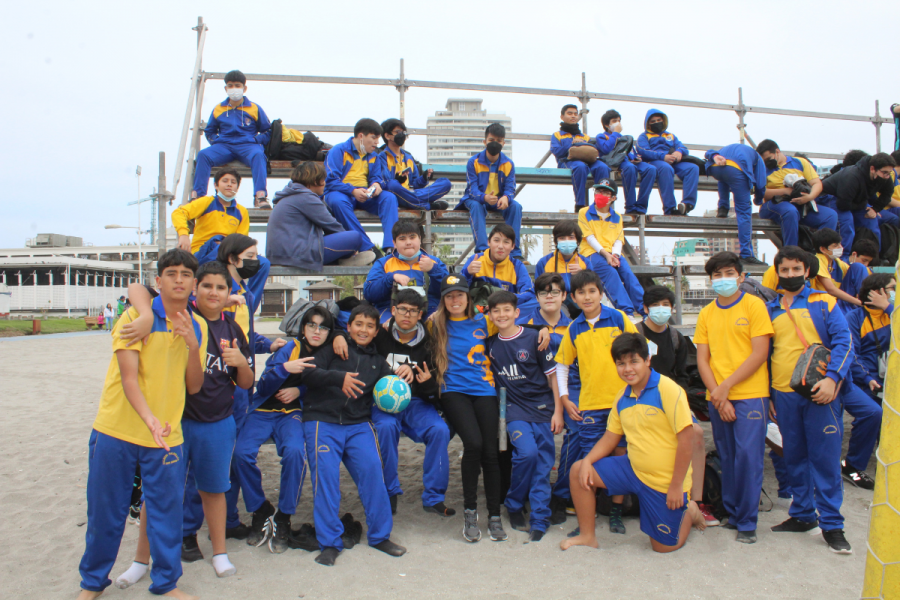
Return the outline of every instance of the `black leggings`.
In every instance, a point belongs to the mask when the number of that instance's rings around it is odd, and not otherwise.
[[[477,506],[477,493],[479,474],[483,472],[483,479],[487,507],[489,516],[500,516],[500,471],[498,463],[498,447],[499,405],[496,396],[475,396],[454,392],[442,393],[441,402],[444,414],[464,444],[464,453],[461,466],[464,501],[465,509],[475,510]]]

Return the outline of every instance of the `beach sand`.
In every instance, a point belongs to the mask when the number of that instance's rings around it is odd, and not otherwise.
[[[523,544],[528,534],[511,530],[508,543],[492,543],[486,535],[487,515],[482,502],[481,524],[486,536],[475,545],[462,540],[462,495],[459,466],[460,443],[457,437],[450,443],[451,473],[447,504],[459,512],[452,519],[425,513],[420,506],[422,447],[402,437],[400,447],[400,478],[405,490],[395,519],[392,540],[409,548],[406,556],[394,559],[363,544],[344,552],[333,569],[314,563],[315,554],[293,549],[279,556],[232,539],[228,543],[229,556],[239,571],[233,578],[217,579],[211,566],[211,547],[204,528],[198,537],[206,560],[185,565],[179,588],[205,598],[252,600],[275,598],[334,599],[379,598],[488,598],[496,600],[592,597],[615,598],[856,598],[861,592],[871,492],[846,486],[843,511],[854,555],[842,556],[829,552],[820,535],[770,533],[769,528],[787,518],[786,510],[777,507],[759,515],[759,543],[748,546],[734,542],[735,532],[717,528],[692,533],[684,549],[669,555],[654,554],[636,519],[626,517],[627,535],[610,535],[605,518],[598,519],[599,551],[580,547],[562,553],[557,545],[576,524],[573,516],[564,525],[552,527],[540,544]],[[97,336],[0,341],[0,434],[5,449],[0,460],[0,577],[4,598],[75,598],[79,590],[78,564],[84,548],[88,438],[110,357],[109,337]],[[262,448],[260,459],[267,496],[276,503],[279,480],[278,458],[272,445]],[[131,564],[139,528],[127,525],[112,580]],[[364,523],[363,510],[349,475],[343,472],[341,513],[348,511]],[[151,598],[148,576],[129,590],[107,589],[102,598],[123,599]],[[308,478],[293,526],[313,520]],[[764,489],[774,499],[777,485],[768,459]],[[708,448],[713,448],[707,423]]]

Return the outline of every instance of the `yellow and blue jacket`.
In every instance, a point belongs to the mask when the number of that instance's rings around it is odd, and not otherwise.
[[[845,315],[853,342],[853,348],[855,359],[850,368],[854,383],[868,392],[870,382],[875,381],[883,387],[883,379],[879,375],[879,357],[882,352],[888,352],[891,348],[891,316],[895,307],[890,303],[885,311],[864,307],[858,307]]]
[[[554,251],[540,259],[535,266],[535,280],[546,272],[555,273],[560,274],[565,282],[566,292],[571,293],[571,285],[570,287],[571,276],[567,269],[570,264],[576,264],[580,266],[582,270],[589,269],[585,257],[576,252],[567,261],[561,253]]]
[[[646,114],[644,124],[645,129],[636,142],[636,147],[643,160],[648,161],[664,160],[665,156],[675,151],[681,152],[685,156],[689,155],[688,149],[675,135],[668,132],[668,119],[666,114],[657,109],[650,109]],[[651,132],[649,128],[648,122],[651,117],[658,114],[663,117],[666,130],[659,134]]]
[[[588,257],[597,253],[587,241],[587,237],[593,235],[605,251],[611,252],[616,241],[625,242],[623,224],[619,216],[611,206],[608,220],[599,216],[595,203],[591,205],[580,210],[578,216],[578,223],[583,236],[579,251],[582,257]]]
[[[363,291],[365,299],[382,313],[382,320],[384,320],[386,310],[389,316],[394,285],[393,276],[398,273],[405,275],[419,287],[425,287],[425,273],[421,269],[417,260],[411,264],[401,259],[396,250],[391,253],[375,261],[370,269],[365,282]],[[449,273],[447,267],[438,257],[422,252],[421,256],[426,256],[434,261],[434,266],[428,274],[429,283],[427,287],[428,305],[428,316],[439,307],[441,283]]]
[[[801,157],[786,157],[787,161],[784,165],[773,169],[766,169],[767,181],[767,187],[770,189],[785,188],[784,180],[787,175],[794,174],[799,176],[811,184],[813,180],[819,179],[818,174],[810,162]]]
[[[264,145],[268,144],[271,124],[263,109],[251,101],[245,96],[241,105],[235,108],[230,105],[230,101],[226,98],[223,102],[214,107],[204,132],[209,144],[228,143],[258,143]]]
[[[354,138],[350,137],[347,141],[336,145],[328,152],[325,164],[326,170],[325,193],[334,192],[340,192],[352,197],[354,189],[361,188],[367,188],[377,182],[381,185],[382,179],[376,153],[370,153],[364,156],[360,155],[354,143]]]
[[[489,250],[482,253],[474,253],[465,263],[462,270],[470,287],[478,280],[503,289],[515,293],[518,299],[518,307],[523,310],[534,305],[536,298],[533,282],[522,262],[517,259],[508,256],[502,261],[496,264],[491,260]],[[481,270],[475,275],[470,274],[468,268],[473,261],[481,261]]]
[[[805,287],[800,293],[796,295],[790,308],[796,321],[811,320],[817,334],[824,346],[831,350],[831,357],[826,369],[826,375],[839,384],[848,374],[853,360],[852,339],[848,324],[842,310],[837,306],[835,297]],[[796,347],[796,355],[779,367],[793,370],[797,360],[804,349],[799,340],[794,327],[785,311],[781,306],[783,295],[779,295],[766,305],[776,334],[771,337],[769,359],[774,369],[775,355],[774,348],[776,344],[790,344]],[[770,367],[770,372],[775,376]]]
[[[172,224],[179,236],[189,234],[188,221],[194,220],[194,231],[191,243],[191,253],[196,253],[205,242],[216,235],[228,236],[234,232],[249,236],[249,217],[246,209],[233,199],[228,207],[222,199],[217,195],[198,198],[187,204],[181,205],[172,212]]]
[[[568,160],[568,153],[572,145],[577,143],[590,144],[590,137],[585,134],[575,135],[562,130],[560,130],[551,136],[551,141],[550,150],[556,159],[559,166]]]
[[[402,186],[409,190],[421,189],[427,186],[428,182],[424,174],[420,173],[414,157],[408,152],[401,148],[399,155],[395,155],[387,145],[377,156],[382,188],[386,188],[387,181],[395,179],[398,174],[406,173],[407,177]]]
[[[255,391],[250,402],[249,412],[256,410],[283,387],[293,375],[284,368],[284,363],[308,356],[308,353],[301,357],[302,345],[299,339],[289,339],[286,344],[268,358],[262,375],[256,385]],[[299,401],[301,405],[306,391],[306,385],[297,385],[300,392]]]
[[[506,196],[511,203],[514,199],[516,187],[514,163],[502,152],[496,162],[490,163],[487,157],[487,151],[485,150],[469,159],[467,166],[467,185],[464,193],[454,210],[465,210],[465,201],[474,200],[482,204],[486,203],[484,197],[487,192],[500,197]]]
[[[714,157],[718,154],[727,160],[725,166],[730,166],[739,170],[745,174],[751,185],[754,196],[753,203],[760,206],[763,202],[767,185],[767,170],[763,159],[753,148],[742,144],[732,144],[717,150],[708,150],[705,155],[707,172],[715,166]]]

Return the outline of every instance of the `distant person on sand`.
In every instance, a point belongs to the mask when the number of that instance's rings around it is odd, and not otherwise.
[[[104,322],[106,329],[111,332],[113,328],[114,322],[117,316],[116,311],[112,308],[111,304],[107,304],[103,310]]]

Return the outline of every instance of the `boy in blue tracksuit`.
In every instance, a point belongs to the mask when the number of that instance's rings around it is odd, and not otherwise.
[[[568,400],[563,407],[565,433],[559,456],[559,463],[557,469],[557,479],[552,489],[550,525],[564,523],[567,517],[566,508],[571,506],[571,493],[569,487],[569,473],[573,464],[582,458],[578,425],[581,418],[577,408],[580,389],[580,377],[578,369],[578,361],[576,356],[575,362],[569,366],[568,379]],[[517,322],[524,325],[547,326],[550,332],[550,349],[554,357],[558,352],[563,336],[572,320],[561,309],[568,296],[566,286],[561,273],[547,272],[534,279],[539,308],[530,314],[521,314]]]
[[[512,256],[515,232],[508,224],[498,224],[492,229],[489,239],[489,247],[485,251],[474,253],[462,268],[470,289],[477,280],[517,294],[520,309],[529,312],[537,306],[532,280],[521,260]]]
[[[602,161],[598,160],[590,164],[577,160],[568,160],[569,151],[573,145],[583,145],[590,144],[590,137],[581,132],[578,122],[581,118],[577,106],[570,104],[562,106],[560,130],[551,136],[550,150],[556,159],[558,168],[570,168],[575,201],[575,212],[587,204],[587,196],[586,183],[589,172],[595,182],[609,177],[609,168]]]
[[[352,310],[348,322],[349,340],[346,359],[326,347],[315,354],[315,367],[304,372],[303,383],[308,387],[304,397],[303,425],[313,488],[314,514],[316,537],[322,551],[316,559],[319,564],[332,567],[344,546],[341,537],[345,530],[338,516],[341,501],[340,482],[340,466],[343,462],[357,486],[366,516],[368,544],[392,556],[401,556],[407,550],[389,540],[393,524],[389,499],[384,479],[375,430],[371,417],[375,384],[383,377],[393,374],[389,365],[377,352],[374,342],[379,326],[379,314],[373,306],[363,303]]]
[[[840,284],[840,289],[855,298],[857,298],[863,282],[872,272],[869,266],[873,260],[877,259],[879,255],[877,243],[870,239],[856,239],[854,243],[848,260],[849,264]],[[839,299],[838,304],[847,316],[856,309],[857,305]]]
[[[675,135],[668,132],[668,116],[657,109],[650,109],[645,115],[644,130],[639,137],[636,146],[642,160],[655,167],[657,171],[657,180],[665,214],[670,215],[683,215],[689,213],[696,204],[699,179],[699,167],[693,163],[681,161],[689,153],[688,149]],[[676,174],[682,182],[682,202],[676,206],[674,191],[674,178]]]
[[[383,128],[375,121],[364,117],[355,124],[353,137],[336,145],[328,152],[325,165],[326,173],[324,201],[334,216],[348,231],[353,230],[359,232],[366,241],[364,249],[368,250],[375,247],[353,212],[358,209],[378,215],[384,231],[383,246],[385,250],[392,248],[391,231],[398,218],[398,198],[392,193],[383,189],[383,180],[376,150]]]
[[[837,230],[840,220],[842,237],[846,240],[848,249],[853,242],[853,217],[849,211],[838,211],[817,200],[822,192],[822,183],[815,169],[809,161],[802,157],[788,157],[782,153],[777,143],[770,139],[765,139],[756,147],[756,151],[764,161],[766,176],[765,202],[759,210],[760,217],[772,220],[781,225],[783,246],[793,246],[798,244],[799,224],[815,229],[827,228]],[[791,200],[774,203],[773,199],[779,196],[790,195],[793,189],[784,185],[784,178],[792,173],[806,180],[811,187],[810,193]],[[815,199],[818,211],[809,211],[801,218],[799,208]]]
[[[590,259],[580,254],[578,249],[582,241],[582,233],[577,221],[573,219],[557,222],[552,231],[555,251],[539,259],[535,267],[535,280],[545,273],[558,273],[563,281],[563,289],[566,293],[564,301],[570,316],[574,317],[580,314],[580,310],[572,298],[570,284],[572,275],[582,270],[591,268]]]
[[[467,210],[470,215],[470,223],[476,243],[475,252],[484,252],[488,246],[486,231],[486,211],[501,212],[504,220],[515,232],[513,257],[521,259],[520,238],[522,206],[515,200],[515,168],[512,160],[502,153],[506,131],[504,126],[498,123],[493,123],[485,129],[485,150],[469,159],[467,166],[467,185],[463,196],[454,210]]]
[[[753,148],[742,144],[732,144],[717,150],[708,150],[705,155],[706,165],[706,173],[718,181],[718,192],[719,196],[717,217],[727,217],[730,204],[729,196],[733,194],[735,211],[737,221],[741,260],[747,264],[761,265],[766,264],[755,258],[752,242],[752,204],[761,205],[766,191],[766,168],[762,158]],[[751,192],[753,197],[751,204]]]
[[[263,109],[244,96],[247,88],[245,75],[241,71],[233,70],[225,74],[225,87],[228,98],[214,107],[204,132],[210,146],[200,151],[197,157],[192,194],[192,199],[206,196],[212,167],[238,160],[251,168],[254,187],[255,208],[271,208],[266,198],[267,159],[264,153],[270,133],[271,124]]]
[[[655,167],[643,161],[639,153],[633,150],[618,166],[623,185],[625,198],[625,214],[646,214],[648,208],[649,198],[657,178],[657,171]],[[597,136],[596,143],[602,161],[604,156],[612,152],[622,133],[621,114],[614,110],[609,110],[600,117],[605,132]],[[640,192],[636,199],[635,193],[637,186],[638,175],[640,175]],[[600,180],[595,178],[595,182]]]
[[[526,497],[530,502],[530,542],[540,541],[549,525],[551,489],[549,478],[555,459],[554,434],[561,433],[563,426],[563,410],[557,389],[555,371],[556,367],[551,350],[539,351],[538,331],[515,324],[519,314],[516,295],[507,291],[497,291],[490,296],[488,302],[491,319],[499,332],[488,340],[487,348],[495,383],[499,388],[506,388],[507,408],[507,430],[513,447],[511,481],[505,500],[512,528],[527,531],[523,510]]]
[[[775,256],[774,264],[783,293],[767,305],[774,331],[770,360],[775,398],[772,410],[782,433],[784,455],[793,496],[788,520],[771,529],[776,532],[812,532],[820,528],[828,547],[836,553],[849,554],[852,550],[843,533],[843,518],[840,511],[843,498],[840,463],[843,427],[840,385],[846,378],[853,360],[852,341],[847,322],[834,297],[808,288],[805,284],[809,271],[806,254],[798,246],[787,246]],[[813,386],[811,399],[794,392],[790,385],[792,373],[807,344],[820,343],[831,350],[826,376]]]
[[[446,178],[439,178],[429,185],[427,181],[433,177],[433,172],[430,168],[424,173],[420,173],[415,159],[403,146],[407,138],[407,128],[403,121],[392,117],[382,123],[382,138],[385,143],[378,156],[379,167],[382,177],[382,187],[395,195],[400,207],[424,210],[446,210],[449,206],[447,202],[440,199],[451,190],[451,182]]]
[[[421,288],[421,293],[426,294],[425,274],[430,278],[427,286],[428,310],[426,317],[435,311],[439,305],[441,281],[448,275],[448,269],[438,257],[421,252],[422,226],[405,218],[394,225],[392,232],[394,252],[375,261],[369,271],[363,289],[364,299],[379,310],[382,324],[391,318],[392,297],[395,291],[408,287]]]

